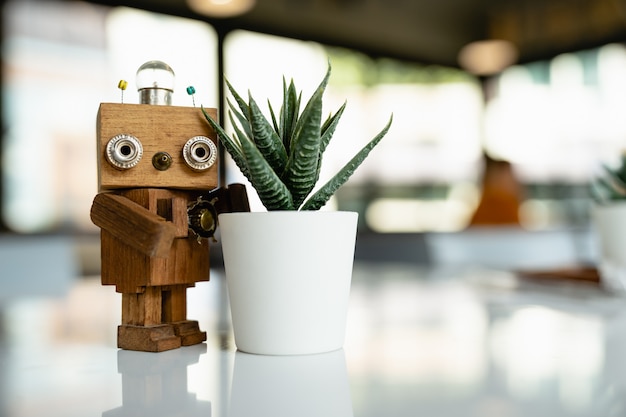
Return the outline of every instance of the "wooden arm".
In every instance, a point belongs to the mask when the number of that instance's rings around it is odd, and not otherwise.
[[[225,187],[221,187],[210,192],[204,199],[211,201],[215,198],[214,206],[218,214],[230,212],[249,212],[250,208],[245,185],[237,183],[233,183]]]
[[[173,223],[167,221],[162,217],[147,210],[143,207],[120,195],[109,193],[99,193],[94,199],[90,213],[92,222],[102,229],[107,231],[120,240],[143,253],[151,257],[166,258],[169,254],[176,232],[176,228]]]

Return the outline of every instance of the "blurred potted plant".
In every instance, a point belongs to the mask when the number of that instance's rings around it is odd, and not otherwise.
[[[591,183],[594,202],[592,213],[592,220],[594,224],[599,246],[598,268],[603,286],[611,290],[620,291],[626,291],[626,161],[626,154],[623,154],[616,166],[603,165],[601,175],[597,176]]]
[[[266,118],[250,93],[247,102],[226,82],[235,102],[229,101],[229,117],[234,129],[233,137],[229,136],[219,124],[205,112],[205,117],[236,164],[257,192],[267,211],[218,216],[236,345],[240,351],[263,354],[305,354],[325,352],[341,348],[343,343],[356,236],[357,212],[319,211],[340,186],[344,184],[388,131],[391,121],[344,166],[335,176],[313,193],[319,178],[322,158],[345,108],[346,103],[322,122],[322,98],[330,76],[330,64],[326,75],[301,111],[301,97],[292,80],[288,85],[283,78],[283,101],[278,115],[269,103],[271,121]]]

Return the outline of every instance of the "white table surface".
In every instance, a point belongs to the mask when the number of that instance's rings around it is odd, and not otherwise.
[[[25,297],[4,300],[0,307],[0,417],[61,416],[266,416],[369,417],[462,416],[466,417],[571,416],[609,417],[626,415],[626,299],[586,284],[548,285],[523,282],[507,272],[483,269],[437,270],[358,264],[354,272],[346,341],[343,350],[320,355],[289,357],[264,357],[237,352],[231,334],[222,275],[214,271],[212,281],[189,290],[189,318],[198,320],[209,336],[207,343],[158,354],[117,350],[114,343],[120,312],[120,298],[111,287],[101,287],[98,277],[77,279],[64,295]]]

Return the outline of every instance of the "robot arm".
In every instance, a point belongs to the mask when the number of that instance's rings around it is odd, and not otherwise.
[[[175,226],[162,217],[150,212],[143,207],[122,196],[110,193],[99,193],[94,199],[91,209],[91,220],[99,227],[148,256],[162,258],[166,258],[172,246],[176,231]]]
[[[234,212],[249,212],[250,208],[245,185],[237,183],[233,183],[225,187],[218,188],[210,193],[206,198],[210,200],[214,198],[217,198],[215,205],[217,213]]]

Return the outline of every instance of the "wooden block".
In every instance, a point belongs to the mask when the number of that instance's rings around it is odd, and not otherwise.
[[[193,237],[188,239],[176,239],[174,242],[173,254],[168,266],[169,266],[172,275],[177,277],[176,284],[192,284],[196,282],[209,281],[210,275],[210,258],[209,254],[210,246],[208,240],[203,239],[199,242]]]
[[[221,187],[212,191],[203,197],[210,201],[216,199],[214,206],[218,214],[220,213],[235,212],[249,212],[250,210],[247,192],[244,184],[231,184],[227,187]]]
[[[187,210],[188,203],[196,200],[199,194],[188,191],[175,190],[152,188],[139,188],[119,191],[119,194],[140,205],[150,212],[154,213],[168,221],[173,223],[176,228],[176,238],[188,238],[189,232]]]
[[[102,285],[115,285],[117,292],[126,293],[142,292],[144,286],[155,285],[171,285],[175,284],[189,286],[197,282],[210,280],[209,242],[204,238],[199,244],[195,238],[174,239],[170,253],[167,258],[150,257],[136,250],[102,230],[101,235],[102,266],[101,277]]]
[[[143,298],[143,305],[140,306],[144,308],[144,321],[141,325],[148,326],[162,323],[162,298],[161,289],[157,287],[149,287],[146,288],[144,293],[139,296]]]
[[[169,323],[183,321],[187,319],[186,296],[186,286],[179,286],[181,285],[172,287],[168,290],[163,291],[163,316],[162,320]]]
[[[158,285],[183,284],[192,285],[196,282],[203,281],[209,281],[210,275],[209,242],[205,239],[198,242],[195,238],[191,237],[186,239],[175,239],[173,243],[171,252],[167,259],[151,259],[149,262],[150,269],[148,279],[148,285]]]
[[[216,135],[204,117],[200,108],[190,107],[160,106],[141,104],[127,104],[101,103],[97,118],[98,182],[99,190],[148,187],[211,190],[218,186],[217,162],[206,171],[196,172],[185,163],[182,153],[183,146],[191,138],[197,136],[205,136],[217,144]],[[106,146],[110,139],[120,134],[128,134],[137,138],[143,146],[143,156],[136,166],[127,170],[120,170],[110,165],[106,157]],[[152,156],[158,152],[167,152],[172,158],[172,166],[165,171],[156,170],[152,164]],[[216,117],[216,109],[205,109],[211,116]]]
[[[124,325],[118,326],[118,347],[122,349],[150,352],[159,352],[174,349],[181,347],[181,338],[175,334],[173,325],[163,324],[164,325],[146,326],[140,326]]]
[[[110,193],[99,193],[94,199],[91,210],[91,218],[94,224],[105,230],[118,239],[144,254],[153,257],[165,257],[169,254],[176,231],[175,226],[159,216],[146,210],[137,204],[122,196]],[[108,259],[103,257],[103,262],[117,262],[115,258]]]
[[[181,338],[181,346],[189,346],[200,343],[206,341],[206,332],[200,330],[199,325],[197,321],[190,320],[186,320],[186,321],[174,323],[175,334]]]
[[[136,325],[141,325],[142,319],[143,318],[139,317],[138,318],[140,309],[136,308],[139,302],[138,297],[139,293],[122,293],[122,324]]]
[[[161,289],[154,287],[146,287],[142,293],[122,293],[122,324],[126,324],[140,326],[149,326],[163,323],[162,314],[163,309]]]
[[[151,258],[147,255],[138,251],[122,241],[116,238],[105,230],[101,230],[101,281],[103,285],[116,285],[116,292],[125,293],[131,293],[142,292],[144,287],[148,285],[150,274],[152,267],[151,263],[156,259],[164,262],[164,258]]]
[[[229,212],[249,212],[250,210],[249,202],[245,185],[236,183],[228,185],[229,201]]]

